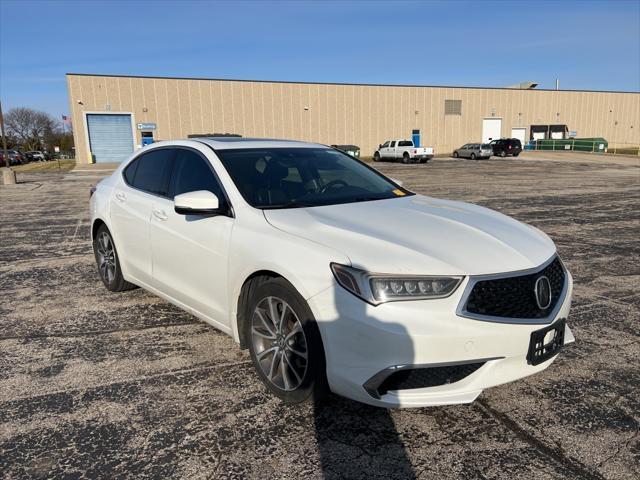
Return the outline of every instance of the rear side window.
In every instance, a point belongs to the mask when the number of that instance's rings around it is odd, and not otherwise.
[[[173,149],[160,149],[153,150],[141,156],[136,162],[138,163],[132,185],[134,187],[141,190],[158,195],[167,196],[168,184],[168,176],[174,151]]]
[[[175,157],[171,183],[170,193],[172,197],[184,193],[202,190],[209,191],[217,196],[222,205],[224,199],[221,187],[207,161],[198,154],[190,150],[178,149]]]
[[[391,141],[390,146],[391,147],[395,147],[396,143],[395,141]]]
[[[123,173],[126,183],[132,186],[133,186],[133,183],[139,160],[137,159],[136,159],[128,165],[125,169]]]
[[[413,146],[412,142],[410,141],[400,141],[398,144],[398,146],[403,147],[409,146]]]

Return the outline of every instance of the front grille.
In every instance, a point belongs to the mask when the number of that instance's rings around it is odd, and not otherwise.
[[[418,368],[406,370],[400,370],[392,374],[381,383],[377,390],[379,395],[383,395],[390,391],[431,387],[454,383],[468,376],[480,368],[486,362],[480,362],[467,364],[424,368]]]
[[[560,299],[565,283],[565,270],[557,256],[550,264],[538,272],[531,274],[495,279],[481,280],[476,283],[469,295],[465,309],[468,313],[488,316],[525,319],[538,319],[547,317],[553,310]],[[551,288],[551,303],[547,309],[540,309],[536,301],[535,290],[536,280],[544,275],[548,278]]]

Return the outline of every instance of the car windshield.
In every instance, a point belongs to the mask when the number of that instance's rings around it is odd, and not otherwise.
[[[216,153],[246,201],[256,208],[267,209],[309,207],[395,198],[413,194],[393,183],[373,169],[339,151],[325,148],[268,148],[266,149],[239,149],[217,150]]]

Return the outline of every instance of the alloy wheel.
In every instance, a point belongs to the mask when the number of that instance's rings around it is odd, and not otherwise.
[[[97,242],[98,264],[101,276],[106,283],[111,284],[115,277],[116,269],[116,258],[112,240],[108,233],[102,232],[99,236]]]
[[[301,385],[305,377],[308,366],[308,349],[305,334],[298,316],[288,303],[280,298],[273,296],[262,298],[255,308],[252,316],[251,333],[253,347],[257,362],[263,374],[272,385],[284,391],[293,391]]]

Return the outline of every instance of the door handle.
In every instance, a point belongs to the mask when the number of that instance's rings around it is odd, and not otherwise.
[[[154,209],[152,213],[157,219],[163,221],[167,220],[167,214],[163,211],[165,210],[158,209]]]
[[[115,195],[116,199],[120,201],[120,202],[124,202],[126,199],[126,195],[122,192],[117,192]]]

